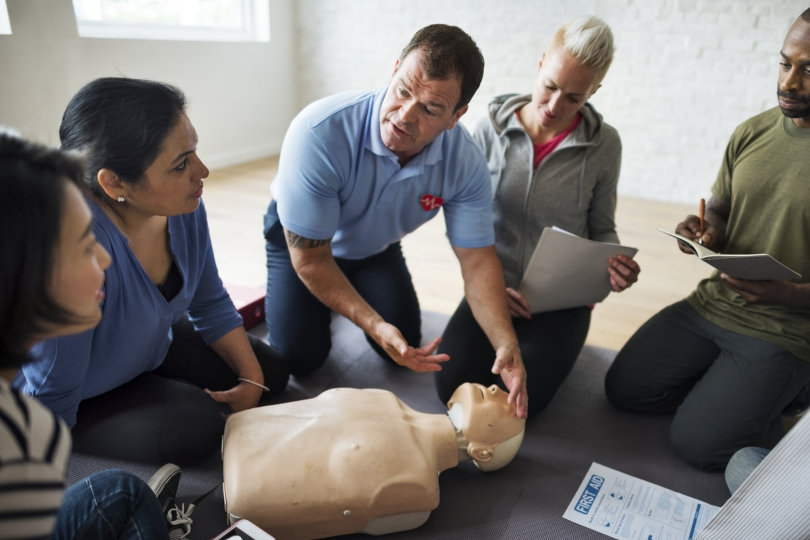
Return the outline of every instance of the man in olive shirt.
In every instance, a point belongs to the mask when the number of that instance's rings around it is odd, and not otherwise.
[[[772,447],[783,434],[780,414],[810,378],[810,257],[806,246],[810,233],[810,90],[810,8],[791,25],[779,55],[778,106],[743,122],[731,137],[707,209],[702,235],[698,216],[690,215],[675,230],[690,239],[699,239],[712,250],[730,253],[768,253],[804,276],[800,280],[747,281],[717,272],[701,282],[689,297],[662,310],[642,326],[623,347],[606,377],[606,392],[613,405],[633,411],[674,414],[670,436],[676,452],[697,468],[722,468],[736,450],[748,446]]]

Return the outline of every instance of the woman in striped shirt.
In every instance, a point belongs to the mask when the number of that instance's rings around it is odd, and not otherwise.
[[[116,470],[99,473],[74,485],[65,494],[65,469],[71,448],[70,434],[65,424],[39,402],[12,389],[9,382],[25,360],[29,349],[38,340],[84,331],[97,325],[100,319],[104,271],[110,264],[110,255],[97,243],[92,231],[92,215],[79,188],[84,167],[75,157],[25,141],[15,135],[0,131],[0,538],[167,538],[168,532],[162,503],[146,483],[129,473]],[[173,490],[180,473],[175,469]]]

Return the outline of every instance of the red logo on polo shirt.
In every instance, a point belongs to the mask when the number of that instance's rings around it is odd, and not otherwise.
[[[434,210],[442,205],[444,201],[442,197],[431,195],[433,194],[425,194],[420,198],[420,203],[422,207],[425,211],[430,211]]]

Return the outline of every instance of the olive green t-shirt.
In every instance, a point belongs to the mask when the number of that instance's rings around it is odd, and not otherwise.
[[[767,253],[803,275],[797,282],[804,283],[810,281],[810,129],[798,128],[775,107],[746,121],[735,130],[727,147],[722,166],[712,190],[713,196],[730,207],[724,253]],[[810,308],[778,306],[748,303],[719,278],[719,272],[715,272],[711,277],[700,282],[694,292],[687,299],[691,306],[710,321],[726,329],[780,345],[803,360],[810,361]]]

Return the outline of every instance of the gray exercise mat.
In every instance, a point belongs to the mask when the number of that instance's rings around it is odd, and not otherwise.
[[[700,472],[677,459],[668,443],[669,417],[637,415],[613,409],[604,397],[603,377],[616,352],[587,346],[548,409],[528,421],[523,446],[513,463],[498,472],[482,473],[468,462],[440,474],[440,505],[421,528],[389,536],[412,539],[603,539],[607,537],[562,519],[562,514],[593,461],[715,505],[721,505],[729,495],[721,473]],[[437,413],[447,410],[435,394],[432,375],[411,372],[377,356],[368,345],[362,332],[341,316],[333,318],[333,349],[327,364],[308,378],[291,378],[289,386],[277,401],[310,398],[329,388],[343,386],[362,388],[369,387],[389,389],[416,411]],[[217,487],[198,504],[193,514],[192,540],[210,539],[226,526],[221,489],[221,460],[216,456],[195,467],[185,467],[179,490],[180,501],[188,502]],[[147,479],[157,467],[73,455],[69,470],[70,484],[95,471],[118,466]],[[425,341],[440,335],[448,316],[423,311],[423,335]],[[350,535],[343,538],[370,538],[363,535]],[[261,333],[261,325],[252,332]]]

